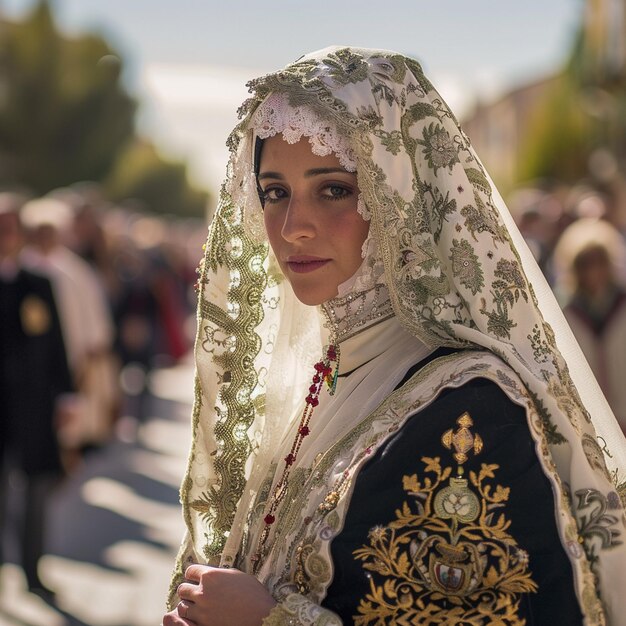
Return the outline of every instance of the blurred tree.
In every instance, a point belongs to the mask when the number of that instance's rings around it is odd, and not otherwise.
[[[554,83],[550,91],[529,121],[527,132],[520,146],[520,159],[517,174],[518,182],[541,179],[554,179],[573,183],[587,175],[589,154],[594,140],[594,124],[581,105],[579,87],[568,72],[564,72]]]
[[[129,145],[117,161],[105,184],[109,197],[116,201],[131,200],[139,204],[139,208],[162,214],[171,214],[188,217],[205,217],[209,194],[194,188],[188,183],[185,164],[163,159],[151,143],[139,139]]]
[[[120,84],[121,61],[102,38],[90,35],[73,38],[64,37],[57,31],[48,2],[43,0],[22,23],[1,23],[0,42],[0,80],[3,84],[3,96],[0,102],[0,183],[26,185],[39,194],[84,179],[100,180],[110,169],[120,151],[132,135],[135,103]]]
[[[129,195],[140,201],[146,210],[173,214],[204,216],[208,195],[188,186],[185,164],[164,161],[152,147],[136,138],[134,130],[136,103],[121,84],[122,60],[100,36],[89,34],[70,38],[57,30],[48,0],[41,0],[29,16],[19,23],[0,19],[0,186],[27,188],[38,195],[80,181],[94,181],[105,184],[114,195],[114,200],[123,200]]]
[[[626,49],[626,20],[613,24],[614,20],[606,2],[587,3],[585,17],[564,70],[531,118],[521,146],[517,182],[549,177],[572,183],[589,175],[603,177],[602,171],[594,171],[593,156],[601,153],[606,154],[623,173],[626,167],[626,58],[618,58],[617,51]],[[607,46],[608,36],[597,36],[598,25],[611,30],[615,40],[611,46]]]

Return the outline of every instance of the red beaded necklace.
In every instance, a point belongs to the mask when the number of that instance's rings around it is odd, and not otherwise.
[[[315,372],[305,401],[305,405],[294,440],[291,447],[290,451],[284,459],[284,466],[281,477],[272,494],[266,514],[263,520],[265,525],[260,535],[256,552],[251,558],[253,565],[253,573],[257,572],[272,525],[276,522],[276,510],[287,492],[288,479],[291,468],[295,462],[304,438],[310,434],[309,422],[314,409],[319,403],[319,395],[325,382],[328,387],[330,396],[334,394],[337,384],[339,357],[339,345],[331,344],[326,347],[324,358],[314,365]],[[334,363],[334,374],[333,369],[332,363]]]

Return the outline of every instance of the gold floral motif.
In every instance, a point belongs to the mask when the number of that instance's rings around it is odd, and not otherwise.
[[[339,493],[336,491],[330,491],[326,496],[323,502],[319,506],[320,512],[330,512],[336,507],[339,500]]]
[[[452,472],[452,467],[442,467],[439,458],[423,457],[425,477],[403,476],[403,489],[412,499],[405,502],[396,512],[396,519],[387,525],[373,528],[368,535],[369,545],[364,545],[353,553],[370,575],[370,591],[360,602],[357,615],[353,616],[355,625],[410,623],[421,624],[465,623],[480,625],[491,623],[507,626],[523,626],[526,621],[517,616],[522,594],[537,592],[537,587],[529,570],[528,555],[508,532],[510,524],[503,512],[498,514],[509,498],[509,489],[493,483],[498,465],[482,464],[479,472],[469,472],[469,479],[453,478],[443,487]]]

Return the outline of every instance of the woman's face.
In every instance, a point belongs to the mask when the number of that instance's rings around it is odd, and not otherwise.
[[[279,134],[264,141],[260,162],[258,179],[264,201],[264,222],[270,244],[284,275],[290,283],[297,298],[306,305],[318,305],[336,296],[340,285],[354,274],[362,262],[361,247],[368,233],[369,225],[357,211],[358,190],[356,174],[346,171],[334,154],[323,157],[312,154],[307,137],[289,145]]]
[[[614,281],[610,258],[606,249],[600,246],[595,246],[589,248],[578,254],[575,260],[574,265],[576,279],[578,289],[587,295],[600,297],[604,295]]]

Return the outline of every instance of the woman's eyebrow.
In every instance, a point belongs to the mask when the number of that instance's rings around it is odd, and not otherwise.
[[[323,174],[336,173],[351,174],[355,174],[354,172],[350,172],[344,168],[332,167],[330,168],[315,168],[305,171],[304,176],[306,177],[310,177]]]
[[[331,167],[327,168],[314,168],[304,171],[304,177],[308,178],[314,176],[332,173],[338,173],[356,175],[355,173],[339,167]],[[269,179],[267,178],[282,180],[286,177],[278,172],[267,171],[258,174],[258,180]]]
[[[277,172],[273,172],[269,171],[270,172],[264,172],[260,173],[257,177],[258,180],[266,179],[269,178],[282,180],[285,179],[283,175]]]

